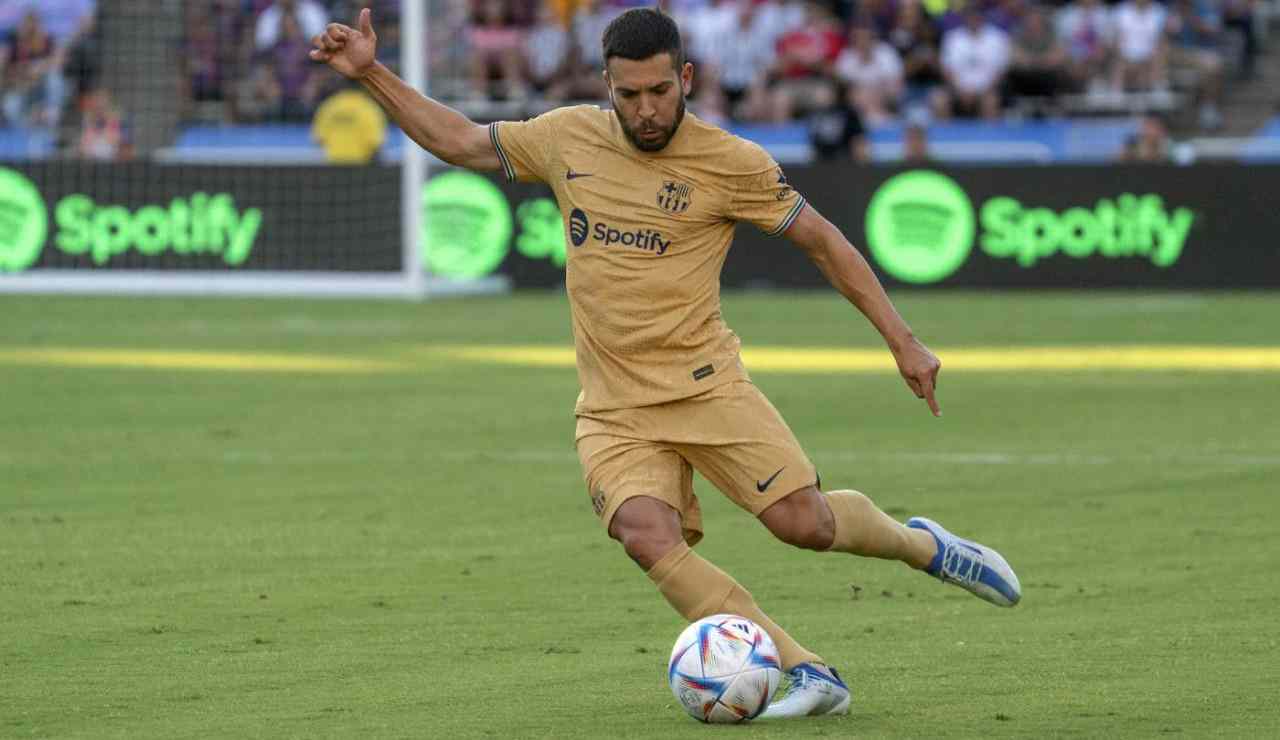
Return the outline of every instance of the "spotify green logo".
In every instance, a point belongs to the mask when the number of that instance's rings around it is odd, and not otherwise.
[[[888,179],[872,196],[865,217],[868,245],[877,264],[888,274],[901,281],[918,284],[934,283],[949,277],[965,262],[973,246],[975,234],[975,218],[972,203],[964,191],[950,177],[931,171],[917,170],[903,173]]]
[[[48,218],[44,200],[32,182],[22,174],[10,169],[0,167],[0,272],[17,272],[29,268],[37,261],[45,243],[48,227]]]
[[[514,228],[510,205],[501,191],[485,177],[467,172],[448,172],[435,177],[424,187],[422,196],[424,213],[422,233],[425,266],[432,274],[454,278],[474,278],[490,274],[500,265],[508,253]]]
[[[516,241],[516,248],[519,253],[532,259],[549,259],[556,267],[564,267],[567,257],[564,221],[556,201],[549,198],[537,198],[520,203],[516,210],[516,218],[520,222],[521,232]]]

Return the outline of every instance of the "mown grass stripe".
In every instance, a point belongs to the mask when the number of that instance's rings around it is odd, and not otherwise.
[[[251,372],[335,373],[351,372],[377,372],[397,369],[397,364],[368,358],[243,352],[225,352],[121,349],[113,348],[29,348],[23,349],[0,350],[0,364],[17,365],[69,367]]]
[[[990,347],[946,347],[936,350],[946,371],[1076,371],[1099,370],[1272,371],[1280,371],[1280,347],[1250,347],[1151,345],[1110,345],[1102,346]],[[743,358],[749,370],[765,372],[810,373],[851,372],[896,372],[892,356],[883,349],[858,349],[783,347],[744,348]],[[494,345],[490,346],[459,346],[440,348],[443,354],[460,360],[529,366],[572,367],[576,361],[573,349],[567,347]]]
[[[427,346],[428,353],[403,362],[379,358],[250,352],[124,349],[120,348],[24,348],[0,350],[0,365],[242,372],[361,373],[403,371],[442,360],[533,367],[573,368],[576,358],[571,347],[512,345]],[[1280,371],[1280,347],[1234,347],[1159,345],[1112,346],[958,347],[937,349],[946,372],[1063,371],[1149,371],[1154,370],[1271,372]],[[881,349],[798,348],[767,346],[744,349],[743,358],[750,371],[798,374],[896,372],[892,355]]]

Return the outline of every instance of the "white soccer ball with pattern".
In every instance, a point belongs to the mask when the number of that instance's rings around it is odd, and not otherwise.
[[[781,664],[777,648],[768,634],[754,622],[737,615],[721,614],[704,618],[689,625],[677,639],[669,662],[668,677],[671,690],[682,707],[694,718],[707,723],[737,723],[757,717],[767,707],[777,688],[781,677]]]

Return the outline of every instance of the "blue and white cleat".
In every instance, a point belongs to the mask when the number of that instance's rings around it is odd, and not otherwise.
[[[995,550],[952,534],[932,520],[920,517],[914,517],[907,521],[906,527],[928,531],[937,543],[937,554],[925,571],[942,581],[962,587],[982,599],[997,606],[1012,607],[1020,601],[1021,595],[1020,581],[1005,559]]]
[[[851,692],[833,668],[826,666],[819,668],[809,663],[801,663],[786,674],[789,682],[782,697],[774,699],[758,719],[769,719],[824,715],[847,714],[851,703]]]

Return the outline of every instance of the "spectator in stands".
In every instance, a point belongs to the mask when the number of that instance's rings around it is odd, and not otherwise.
[[[1106,73],[1111,60],[1114,36],[1114,26],[1111,11],[1099,0],[1074,0],[1059,12],[1056,22],[1057,37],[1065,46],[1068,56],[1068,73],[1073,86],[1078,90],[1101,91],[1108,80]]]
[[[60,50],[71,47],[86,35],[91,28],[96,9],[96,0],[39,0],[36,5],[44,26],[53,37],[56,45]]]
[[[1130,162],[1167,162],[1170,157],[1170,143],[1166,126],[1162,120],[1154,116],[1146,116],[1140,121],[1138,131],[1127,139],[1121,156],[1122,160]]]
[[[830,12],[816,3],[807,4],[804,24],[779,38],[776,45],[777,57],[774,72],[775,83],[771,93],[771,120],[779,123],[789,121],[799,112],[807,113],[827,106],[832,93],[833,67],[843,45],[843,35],[835,18]]]
[[[19,2],[2,2],[0,6],[0,36],[6,36],[11,35],[21,22],[23,18],[34,6],[34,2],[26,4]]]
[[[104,161],[124,161],[133,158],[130,124],[114,102],[110,93],[105,87],[98,87],[82,95],[80,103],[81,113],[81,128],[77,146],[77,155],[83,158]]]
[[[366,164],[370,162],[386,140],[387,121],[384,111],[365,92],[354,89],[346,89],[328,98],[318,107],[312,123],[311,137],[323,147],[328,162],[345,165]]]
[[[603,51],[601,41],[605,28],[621,11],[608,6],[601,0],[582,0],[580,8],[574,17],[572,28],[576,61],[572,78],[573,96],[581,98],[601,100],[607,99],[608,95],[601,73],[604,67]]]
[[[273,66],[267,59],[260,59],[252,64],[248,73],[238,82],[236,96],[237,120],[244,122],[256,122],[277,119],[281,108],[282,90]]]
[[[943,39],[941,58],[945,87],[935,92],[933,103],[935,115],[942,119],[955,115],[965,117],[980,116],[990,120],[998,117],[1001,109],[1000,89],[1009,65],[1011,52],[1009,38],[1005,33],[987,22],[977,4],[970,4],[963,13],[963,25],[945,33]]]
[[[96,10],[96,0],[0,0],[0,38],[12,35],[29,11],[34,10],[39,16],[42,26],[52,37],[56,48],[66,49],[78,43],[90,30]]]
[[[984,17],[993,25],[1013,37],[1024,22],[1027,12],[1035,7],[1035,0],[990,0],[984,4],[985,8]]]
[[[911,120],[904,129],[903,150],[903,164],[909,166],[922,166],[930,164],[933,159],[929,149],[927,130],[927,126],[924,122],[917,120]]]
[[[276,47],[284,29],[284,19],[290,16],[294,17],[303,37],[308,40],[324,32],[329,20],[328,15],[322,6],[314,0],[276,0],[272,4],[262,11],[256,20],[254,36],[256,48],[260,51],[267,51]]]
[[[1167,50],[1164,40],[1167,17],[1165,8],[1151,0],[1125,0],[1114,12],[1115,31],[1117,46],[1117,56],[1113,71],[1113,88],[1119,90],[1154,91],[1166,92],[1168,88],[1167,63]]]
[[[1037,6],[1027,11],[1013,41],[1012,60],[1008,78],[1009,91],[1012,96],[1038,98],[1043,101],[1051,99],[1059,93],[1066,77],[1068,55],[1065,49],[1051,29],[1045,11]]]
[[[567,97],[571,87],[569,76],[571,68],[571,37],[551,5],[545,3],[540,6],[535,25],[530,30],[525,41],[524,55],[530,84],[536,92],[551,101],[562,101]]]
[[[758,23],[760,28],[767,29],[771,32],[775,43],[780,37],[805,25],[808,15],[806,0],[760,0],[758,9],[759,15]]]
[[[1222,25],[1217,12],[1207,0],[1176,0],[1169,15],[1167,28],[1170,41],[1169,62],[1171,67],[1188,69],[1194,72],[1196,93],[1200,106],[1199,113],[1201,127],[1212,130],[1222,127],[1222,118],[1219,111],[1224,63],[1219,48]]]
[[[937,28],[925,13],[920,0],[903,0],[894,26],[887,36],[888,42],[894,47],[903,63],[906,91],[903,104],[908,106],[911,102],[925,99],[933,88],[942,82]]]
[[[471,52],[471,85],[472,93],[481,97],[490,97],[491,82],[497,83],[500,95],[509,100],[520,100],[528,97],[528,86],[525,80],[523,68],[524,38],[523,30],[516,24],[511,9],[506,0],[481,0],[468,35]]]
[[[776,54],[770,32],[759,25],[759,5],[746,3],[733,8],[733,25],[726,34],[732,42],[710,45],[706,52],[709,56],[704,58],[701,72],[707,85],[706,92],[707,116],[744,120],[764,120],[768,112],[768,71],[776,63]]]
[[[571,26],[574,17],[582,3],[581,0],[543,0],[543,4],[553,9],[560,21],[566,28]]]
[[[101,24],[97,22],[97,15],[94,0],[85,0],[85,13],[79,17],[75,33],[60,43],[60,52],[64,54],[63,72],[70,90],[69,98],[76,99],[85,92],[97,86],[101,66],[102,50],[102,39]]]
[[[719,57],[723,48],[740,42],[739,3],[735,0],[706,0],[696,6],[690,7],[682,13],[679,19],[682,36],[685,40],[687,56],[696,64],[709,62]]]
[[[875,126],[886,122],[898,107],[904,88],[903,66],[896,50],[886,42],[877,39],[869,16],[855,22],[849,33],[849,46],[842,51],[835,64],[835,75],[848,86],[850,98],[849,102],[868,125]]]
[[[433,16],[428,26],[429,46],[429,62],[434,86],[443,98],[458,98],[467,94],[470,57],[466,31],[469,21],[469,8],[464,4],[452,2],[445,6],[443,13]]]
[[[699,10],[708,4],[709,0],[654,0],[653,6],[660,6],[666,12],[673,15],[679,21],[686,17],[688,13]],[[557,0],[549,0],[554,4]],[[639,7],[645,7],[644,3]]]
[[[847,18],[850,26],[865,24],[872,28],[874,37],[885,38],[895,25],[900,11],[900,3],[896,0],[860,0],[856,3],[857,7],[856,14]]]
[[[269,59],[280,91],[279,107],[277,117],[281,120],[309,120],[316,103],[316,88],[320,81],[321,69],[312,64],[308,52],[311,48],[310,37],[303,36],[300,21],[293,13],[286,13],[280,20],[280,33],[269,53]]]
[[[814,112],[808,119],[810,142],[816,158],[822,161],[852,161],[858,163],[870,162],[870,150],[864,125],[858,111],[851,103],[854,94],[847,84],[838,81],[833,87],[827,106]]]
[[[239,3],[234,0],[204,0],[189,3],[186,8],[185,28],[179,55],[179,62],[182,66],[181,81],[183,85],[182,96],[184,105],[207,103],[222,103],[229,98],[229,77],[234,74],[236,64],[239,11]],[[219,110],[218,117],[223,117],[224,112]],[[184,117],[189,116],[192,111],[188,110]]]
[[[57,123],[65,96],[65,82],[60,65],[61,57],[57,52],[53,38],[44,27],[37,11],[32,7],[24,16],[12,35],[0,45],[0,89],[4,90],[2,103],[4,118],[12,125],[53,126]]]
[[[1257,0],[1223,0],[1222,5],[1223,23],[1225,27],[1238,33],[1242,39],[1240,63],[1240,74],[1243,79],[1253,78],[1258,47],[1258,29],[1255,23]]]

